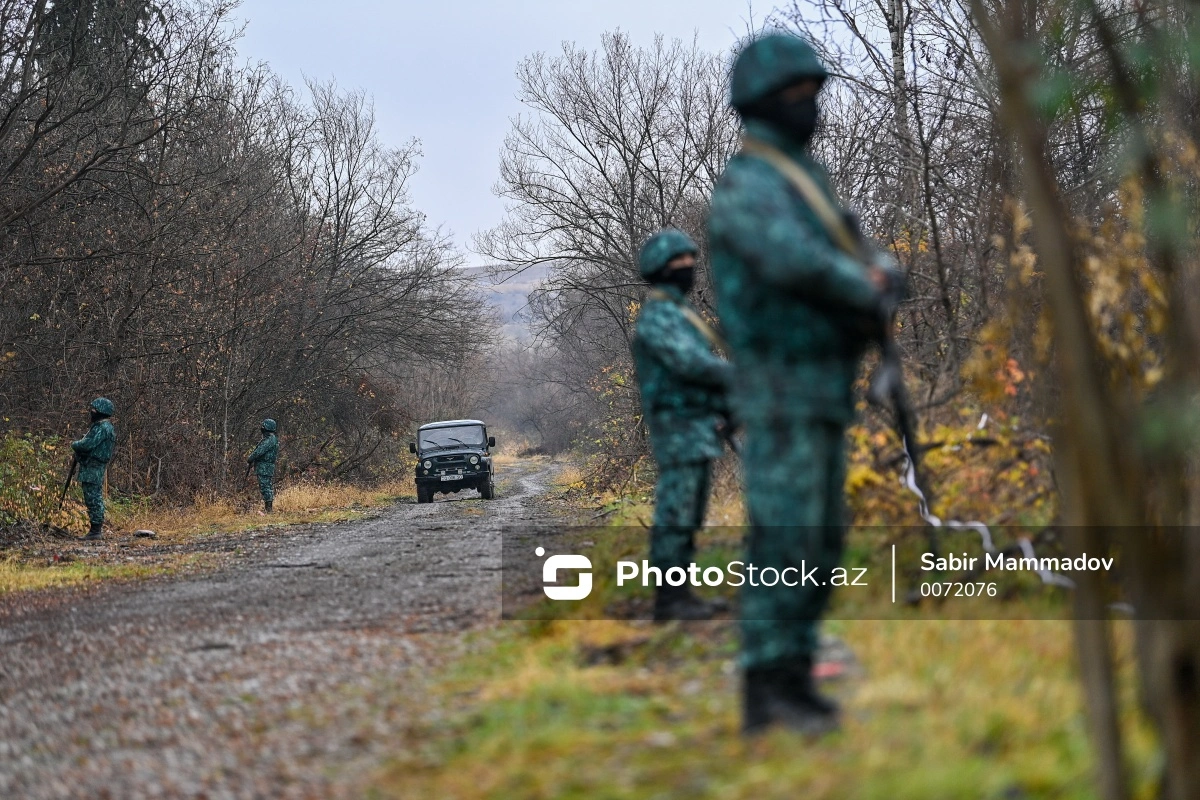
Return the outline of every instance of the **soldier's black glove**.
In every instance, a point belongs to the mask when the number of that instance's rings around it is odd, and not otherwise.
[[[866,396],[869,403],[878,407],[889,407],[897,389],[903,380],[902,369],[899,360],[890,354],[885,354],[871,376]]]
[[[879,295],[876,316],[891,321],[899,304],[906,296],[907,275],[886,251],[871,249],[866,254],[867,268],[884,277],[883,286],[879,290]],[[872,283],[876,285],[875,276],[872,274]]]
[[[725,438],[729,438],[736,434],[739,426],[734,417],[729,412],[722,412],[717,425],[718,434]]]
[[[885,285],[880,294],[878,314],[880,318],[890,324],[902,300],[906,298],[907,284],[907,275],[888,257],[885,261],[878,261],[873,265],[882,272],[886,278]]]
[[[881,291],[877,308],[865,325],[871,338],[879,340],[886,331],[881,325],[890,326],[900,302],[905,299],[907,277],[891,256],[885,252],[877,250],[867,242],[863,235],[858,215],[851,210],[843,210],[842,215],[844,224],[848,231],[864,252],[870,253],[868,267],[880,270],[886,278],[884,287]]]
[[[864,239],[861,228],[861,223],[858,216],[855,212],[848,210],[843,210],[842,215],[845,226],[857,242],[862,242]]]
[[[896,312],[906,293],[906,275],[888,255],[879,252],[872,266],[881,271],[885,277],[884,286],[880,292],[877,311],[878,330],[875,339],[880,343],[882,351],[880,364],[872,375],[867,394],[868,401],[875,405],[886,406],[902,387],[903,376],[898,352],[892,336],[892,329]]]

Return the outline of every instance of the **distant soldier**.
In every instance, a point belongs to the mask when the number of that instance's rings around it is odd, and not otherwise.
[[[847,244],[848,221],[830,186],[825,172],[806,149],[818,121],[817,94],[828,74],[810,45],[794,35],[770,34],[750,43],[737,58],[731,77],[731,102],[745,125],[743,148],[730,162],[712,197],[710,228],[712,272],[720,318],[737,376],[730,402],[746,433],[742,455],[750,531],[746,561],[758,568],[817,567],[822,585],[742,587],[743,729],[750,734],[777,722],[805,732],[823,732],[837,726],[838,706],[818,693],[811,674],[818,648],[818,624],[830,598],[832,570],[839,565],[844,543],[844,433],[855,411],[852,388],[864,349],[879,329],[892,278],[886,270],[864,265]]]
[[[85,436],[71,445],[78,463],[78,480],[81,485],[91,527],[84,540],[97,540],[102,538],[105,510],[103,489],[106,467],[112,457],[115,444],[115,431],[109,419],[114,413],[114,406],[109,399],[102,397],[93,400],[90,404],[91,427]]]
[[[652,451],[658,467],[654,517],[650,537],[650,562],[665,575],[672,566],[686,570],[694,555],[694,533],[703,523],[710,487],[711,461],[723,453],[718,429],[727,411],[725,396],[732,368],[713,352],[716,336],[685,298],[693,286],[698,248],[684,232],[668,228],[647,239],[640,253],[640,274],[652,285],[638,317],[632,349]],[[705,619],[712,616],[712,608],[693,594],[686,584],[674,588],[664,581],[655,596],[654,619]]]
[[[272,513],[274,495],[273,478],[278,452],[278,441],[276,435],[276,422],[272,419],[268,418],[263,420],[261,427],[262,438],[257,446],[248,458],[248,466],[252,466],[256,474],[266,513]]]

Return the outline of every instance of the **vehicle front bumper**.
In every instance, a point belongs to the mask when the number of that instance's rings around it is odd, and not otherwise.
[[[436,473],[428,475],[422,475],[414,476],[417,486],[426,486],[450,488],[457,486],[474,486],[488,479],[489,474],[487,470],[482,469],[474,472],[450,473],[454,478],[443,480],[443,474]]]

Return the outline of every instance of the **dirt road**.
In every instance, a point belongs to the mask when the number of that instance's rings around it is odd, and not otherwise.
[[[219,570],[204,575],[69,592],[35,607],[19,598],[0,601],[0,798],[314,797],[357,796],[371,769],[400,748],[421,746],[406,735],[416,716],[438,713],[422,704],[421,685],[462,646],[463,632],[499,618],[500,533],[503,526],[552,523],[556,514],[543,499],[554,467],[545,463],[521,462],[498,473],[498,499],[489,502],[441,497],[433,505],[397,504],[374,519],[320,528],[296,528]]]

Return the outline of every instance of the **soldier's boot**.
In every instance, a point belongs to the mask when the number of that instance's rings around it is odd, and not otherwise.
[[[760,734],[773,724],[779,724],[803,734],[818,735],[832,732],[839,727],[839,709],[836,703],[818,692],[811,674],[812,658],[803,658],[793,665],[778,667],[754,668],[745,671],[743,690],[743,735]]]
[[[97,523],[94,522],[90,524],[89,533],[82,538],[86,541],[98,540],[102,538],[103,533],[102,528],[102,523]]]
[[[715,606],[695,596],[687,586],[676,587],[666,585],[656,588],[654,608],[654,621],[685,620],[703,620],[712,619]]]
[[[265,509],[266,513],[273,513],[273,500],[265,500]]]

